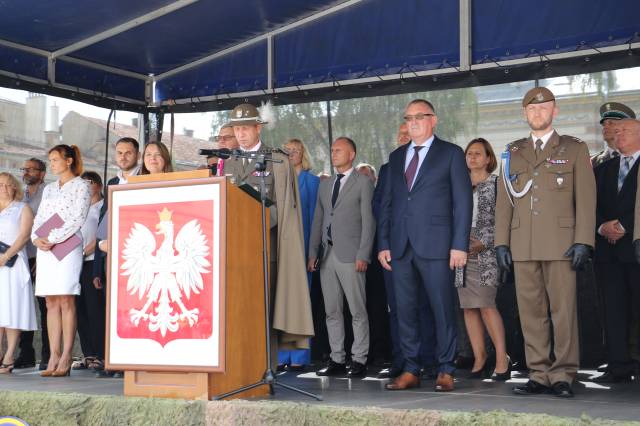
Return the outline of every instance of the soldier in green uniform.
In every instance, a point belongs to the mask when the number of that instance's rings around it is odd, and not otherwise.
[[[523,100],[524,114],[531,130],[530,136],[511,143],[502,155],[501,178],[498,185],[495,243],[499,268],[507,272],[513,263],[518,306],[524,338],[527,363],[530,373],[529,381],[512,389],[517,394],[526,395],[550,392],[559,397],[573,397],[571,386],[578,369],[579,356],[576,296],[576,270],[583,268],[590,260],[594,240],[596,198],[595,181],[586,144],[571,136],[560,136],[551,125],[558,112],[554,94],[543,86],[528,91]],[[553,356],[550,356],[553,341]]]

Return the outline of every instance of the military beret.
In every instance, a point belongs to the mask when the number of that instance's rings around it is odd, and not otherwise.
[[[628,118],[635,119],[636,115],[632,109],[621,103],[613,102],[607,102],[600,107],[600,125],[607,119],[619,120]]]
[[[536,104],[543,103],[555,100],[555,96],[550,90],[545,87],[536,87],[529,90],[525,95],[522,104],[524,108],[531,103]]]
[[[261,119],[258,109],[252,104],[245,103],[237,106],[231,111],[228,124],[232,126],[249,125],[262,124],[267,123]]]

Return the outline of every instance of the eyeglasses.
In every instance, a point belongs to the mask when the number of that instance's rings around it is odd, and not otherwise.
[[[229,135],[225,135],[227,136],[218,136],[214,137],[214,141],[218,142],[222,140],[223,141],[229,141],[236,138],[234,137],[236,136]]]
[[[428,117],[432,117],[436,115],[432,113],[417,113],[419,114],[411,115],[406,115],[403,117],[406,122],[410,122],[415,120],[417,121],[421,121],[427,118]]]
[[[27,167],[18,169],[24,173],[41,172],[45,170],[37,168],[30,167]]]

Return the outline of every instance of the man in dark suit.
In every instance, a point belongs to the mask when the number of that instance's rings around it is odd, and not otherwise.
[[[105,261],[106,253],[100,249],[100,241],[109,237],[106,234],[106,225],[108,218],[107,214],[109,197],[108,196],[108,186],[113,185],[126,184],[128,177],[139,174],[140,168],[139,162],[140,158],[139,143],[136,139],[129,137],[125,137],[116,141],[115,152],[116,150],[115,160],[118,170],[117,175],[108,181],[105,190],[105,196],[103,205],[100,212],[100,221],[96,238],[96,256],[94,256],[93,271],[93,282],[95,289],[103,289],[105,280]],[[118,371],[112,371],[102,370],[97,372],[97,377],[102,378],[123,377],[123,373]],[[104,291],[102,294],[104,298]]]
[[[389,323],[389,332],[391,340],[391,367],[381,369],[376,378],[389,378],[394,379],[402,374],[404,366],[404,357],[401,350],[398,329],[397,307],[391,271],[382,268],[385,288]],[[420,294],[419,300],[423,303],[419,306],[420,322],[420,333],[421,339],[420,358],[424,373],[429,378],[435,377],[434,367],[435,361],[435,346],[436,338],[433,317],[422,288],[419,288]],[[374,192],[372,204],[374,218],[379,222],[383,192],[388,176],[388,163],[384,163],[380,169],[378,179]],[[399,127],[396,142],[399,147],[409,143],[411,139],[408,132],[408,127],[406,123],[402,123]],[[375,241],[374,252],[378,254],[378,236]]]
[[[635,211],[640,150],[640,122],[632,119],[624,119],[615,124],[615,144],[620,156],[609,160],[601,165],[596,175],[597,195],[597,204],[596,227],[597,231],[595,255],[597,278],[603,288],[608,367],[606,372],[593,381],[601,383],[613,383],[630,381],[634,372],[634,363],[630,357],[628,344],[630,328],[633,318],[637,319],[638,312],[629,308],[640,304],[640,266],[636,261],[632,242],[635,228]]]
[[[420,99],[410,102],[406,109],[404,118],[407,123],[411,142],[391,152],[388,165],[389,175],[384,190],[378,230],[380,251],[378,256],[383,268],[392,271],[397,306],[402,306],[398,311],[399,336],[405,361],[403,373],[385,387],[390,390],[401,390],[419,386],[420,363],[419,358],[420,345],[419,328],[419,286],[423,286],[434,317],[437,340],[436,350],[439,370],[435,391],[453,391],[454,360],[456,349],[456,320],[452,269],[465,267],[472,212],[472,188],[462,149],[453,144],[441,140],[434,135],[437,119],[434,108],[428,101]]]

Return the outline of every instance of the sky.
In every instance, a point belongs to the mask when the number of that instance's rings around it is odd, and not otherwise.
[[[211,123],[214,112],[175,114],[175,133],[184,134],[184,129],[190,129],[194,131],[194,137],[207,140],[211,135]],[[56,104],[59,108],[59,119],[62,120],[68,112],[73,111],[83,115],[104,120],[108,118],[109,110],[62,98],[47,96],[47,107]],[[627,90],[640,89],[640,68],[615,70],[618,87],[617,90]],[[580,88],[568,86],[564,77],[551,79],[550,89],[558,96],[572,92],[580,91]],[[24,91],[4,88],[0,88],[0,98],[2,98],[24,103],[29,93]],[[139,114],[123,111],[117,111],[115,120],[120,123],[129,124]],[[165,115],[164,130],[169,131],[170,119]]]

